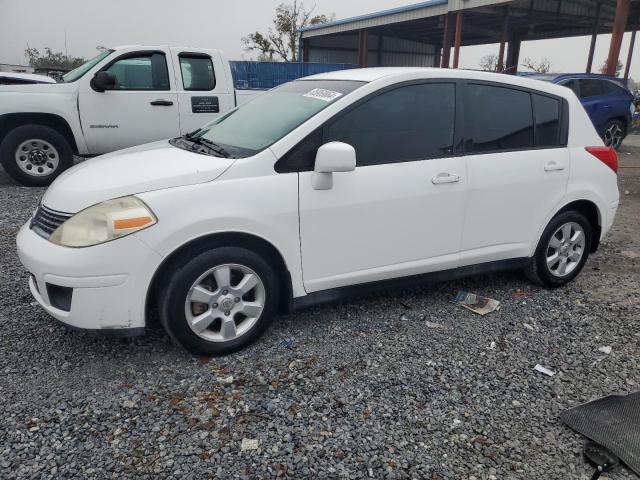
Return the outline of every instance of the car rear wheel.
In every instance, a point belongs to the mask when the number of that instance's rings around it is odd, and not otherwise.
[[[233,247],[220,247],[201,253],[171,272],[169,280],[160,297],[160,317],[163,325],[174,341],[194,354],[208,356],[223,355],[240,349],[255,341],[270,323],[277,309],[279,294],[278,279],[272,267],[259,255],[249,250]]]
[[[529,266],[526,270],[527,275],[530,279],[547,287],[554,288],[564,285],[571,281],[579,274],[588,258],[591,247],[592,237],[592,228],[586,217],[577,211],[568,211],[557,215],[546,228]]]
[[[621,145],[625,137],[625,131],[624,124],[619,120],[611,120],[605,125],[604,132],[604,138],[603,138],[605,145],[618,149]]]
[[[60,173],[73,165],[73,151],[65,137],[55,130],[46,126],[36,125],[25,125],[14,129],[7,134],[0,146],[0,159],[5,170],[13,179],[22,184],[29,186],[45,186],[50,184]]]

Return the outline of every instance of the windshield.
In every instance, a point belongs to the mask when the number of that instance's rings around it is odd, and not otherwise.
[[[364,82],[349,81],[309,80],[300,80],[291,82],[259,95],[246,104],[232,111],[204,127],[194,135],[186,138],[206,140],[215,143],[229,153],[231,157],[240,158],[250,156],[268,147],[331,104],[364,84]]]
[[[113,50],[104,50],[98,55],[75,69],[64,75],[62,78],[65,83],[74,82],[80,78],[98,63],[109,55],[115,51]]]

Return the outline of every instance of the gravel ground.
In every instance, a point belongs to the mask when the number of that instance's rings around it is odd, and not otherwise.
[[[581,458],[583,438],[561,424],[557,415],[566,408],[609,394],[635,391],[640,384],[639,320],[640,316],[640,148],[626,147],[621,154],[621,210],[612,234],[576,281],[562,290],[547,291],[530,284],[518,273],[484,276],[313,309],[280,318],[258,343],[244,351],[221,359],[197,359],[174,347],[159,327],[153,327],[147,336],[133,341],[96,337],[64,329],[33,304],[13,245],[17,230],[36,205],[43,190],[16,187],[0,172],[0,478],[265,478],[277,476],[296,478],[588,479],[592,471]],[[481,318],[448,302],[462,288],[501,300],[502,310]],[[559,372],[553,379],[532,370],[538,362]],[[611,479],[638,478],[627,469],[608,474]],[[598,351],[601,346],[612,346],[609,356]]]

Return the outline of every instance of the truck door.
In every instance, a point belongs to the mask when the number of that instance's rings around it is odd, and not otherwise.
[[[100,71],[106,71],[115,77],[115,84],[113,88],[102,92],[96,91],[86,82],[79,91],[79,107],[82,126],[90,154],[100,154],[157,140],[178,136],[180,132],[178,102],[175,81],[169,73],[173,68],[170,57],[162,50],[126,52],[120,55],[103,67]]]
[[[234,107],[233,87],[225,76],[225,70],[221,56],[215,51],[206,51],[194,52],[178,50],[172,47],[173,58],[176,69],[175,77],[178,84],[177,91],[180,115],[180,129],[183,134],[193,131],[203,126]]]

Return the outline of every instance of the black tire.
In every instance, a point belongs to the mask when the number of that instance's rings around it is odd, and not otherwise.
[[[626,131],[625,126],[623,122],[617,119],[613,119],[608,121],[605,125],[603,132],[603,140],[607,146],[610,146],[617,150],[619,149],[626,135]]]
[[[525,273],[529,279],[546,287],[551,288],[558,288],[572,281],[581,271],[589,256],[592,243],[592,235],[593,229],[590,223],[584,215],[576,211],[566,211],[553,218],[544,231],[538,245],[534,256],[531,260],[529,266],[525,269]],[[554,274],[551,269],[547,264],[547,255],[552,247],[549,244],[554,234],[559,228],[569,223],[575,223],[582,227],[585,236],[584,243],[582,250],[582,256],[571,272],[561,277]]]
[[[280,297],[280,286],[276,273],[270,264],[253,251],[236,247],[218,247],[198,254],[194,257],[183,262],[177,262],[173,271],[169,272],[165,280],[166,286],[161,290],[158,304],[161,323],[173,341],[195,355],[208,356],[217,356],[232,353],[247,346],[256,340],[270,324],[277,310]],[[215,267],[228,264],[237,264],[248,268],[257,274],[265,290],[263,309],[256,322],[248,331],[232,340],[220,342],[208,341],[194,332],[188,323],[185,311],[185,302],[192,286],[205,272]]]
[[[27,186],[47,186],[61,173],[73,165],[73,151],[71,146],[64,136],[52,128],[40,125],[24,125],[11,130],[5,137],[0,146],[0,160],[7,174],[20,183]],[[21,144],[26,141],[33,139],[43,141],[54,147],[57,158],[57,165],[49,174],[36,174],[37,167],[33,168],[34,174],[29,174],[18,165],[16,155]]]

